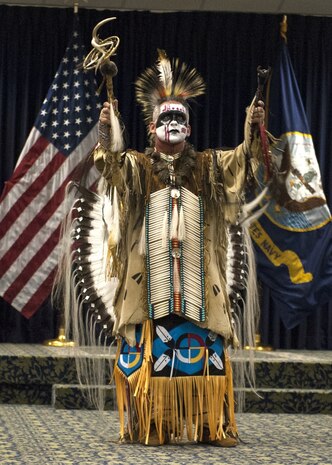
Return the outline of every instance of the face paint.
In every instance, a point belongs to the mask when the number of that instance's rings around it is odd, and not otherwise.
[[[160,109],[160,113],[156,123],[156,134],[160,141],[176,144],[184,141],[189,134],[188,121],[186,108],[180,103],[174,102],[166,102],[161,105]]]
[[[185,114],[179,112],[171,111],[169,112],[163,113],[159,115],[156,125],[157,128],[158,126],[170,124],[173,120],[177,122],[178,124],[186,126],[187,124],[187,119]]]

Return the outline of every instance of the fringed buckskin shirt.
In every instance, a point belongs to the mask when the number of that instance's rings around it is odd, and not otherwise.
[[[227,227],[237,221],[243,199],[243,192],[247,182],[253,178],[261,158],[260,140],[256,135],[251,134],[249,116],[246,117],[244,142],[232,150],[222,150],[208,149],[198,153],[188,142],[182,153],[178,154],[172,162],[173,182],[170,181],[170,164],[165,154],[160,154],[149,147],[144,154],[131,149],[119,154],[109,152],[102,145],[98,145],[94,153],[95,163],[108,185],[110,194],[114,196],[115,187],[119,211],[120,238],[117,244],[112,243],[112,232],[109,241],[109,251],[112,263],[109,275],[117,277],[119,282],[114,301],[115,322],[114,334],[125,338],[132,347],[135,343],[135,325],[174,312],[173,283],[170,273],[174,273],[173,249],[169,251],[168,245],[162,253],[164,211],[174,211],[174,201],[172,206],[172,187],[179,191],[178,207],[183,206],[186,234],[177,251],[180,255],[179,284],[180,306],[177,310],[178,314],[202,327],[207,328],[224,337],[226,346],[230,344],[237,345],[237,339],[232,322],[230,304],[226,286],[227,246]],[[159,246],[153,247],[152,242],[155,233],[158,237]],[[142,252],[142,240],[146,242]],[[190,234],[196,227],[197,233]]]

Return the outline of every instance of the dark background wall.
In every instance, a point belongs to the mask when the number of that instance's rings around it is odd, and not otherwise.
[[[278,50],[280,16],[255,14],[202,12],[168,13],[100,11],[82,9],[78,13],[85,45],[90,48],[91,30],[103,18],[116,15],[117,19],[101,30],[101,35],[119,35],[121,42],[116,59],[119,73],[115,81],[115,92],[118,97],[120,110],[126,125],[129,146],[143,149],[146,143],[145,132],[138,106],[135,102],[133,84],[138,74],[156,60],[156,48],[164,48],[170,57],[178,57],[198,69],[206,81],[207,87],[206,95],[199,98],[193,108],[191,141],[200,149],[208,147],[235,146],[242,140],[245,109],[256,91],[256,69],[258,65],[273,66]],[[0,6],[0,191],[5,180],[9,178],[61,60],[72,30],[73,9],[63,9]],[[331,169],[332,89],[332,18],[289,15],[288,46],[304,103],[322,173],[323,184],[330,206],[332,201]],[[277,306],[271,300],[268,289],[262,288],[262,314],[260,331],[263,342],[277,348],[332,349],[332,303],[317,309],[296,328],[286,331],[280,319]],[[0,300],[0,342],[40,342],[56,335],[56,316],[48,302],[41,303],[41,309],[28,321],[4,302]]]

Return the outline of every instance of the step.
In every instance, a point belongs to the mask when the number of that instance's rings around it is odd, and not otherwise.
[[[276,414],[285,413],[318,414],[332,414],[332,390],[306,389],[258,389],[254,393],[250,388],[240,390],[245,392],[245,412],[250,413],[272,413]],[[52,391],[52,406],[56,409],[95,409],[96,407],[90,404],[87,398],[86,388],[78,385],[54,385]],[[111,410],[115,408],[115,386],[100,386],[101,390],[104,391],[105,401],[104,410]],[[240,392],[236,388],[235,393]]]
[[[68,357],[27,357],[16,356],[14,357],[1,357],[0,370],[0,376],[1,384],[30,385],[42,385],[49,386],[55,384],[78,384],[75,360],[74,356]],[[256,385],[263,388],[270,387],[277,388],[281,388],[285,386],[289,388],[309,389],[312,387],[324,389],[332,385],[332,363],[322,363],[291,361],[257,360],[255,363]],[[238,359],[234,359],[234,364],[238,363]],[[105,377],[105,384],[108,382]]]
[[[115,407],[115,386],[103,385],[98,387],[94,386],[92,388],[87,386],[55,384],[52,388],[52,407],[56,409],[96,409],[96,405],[89,401],[88,390],[92,396],[96,395],[97,388],[101,392],[104,398],[102,404],[103,410],[113,410]]]
[[[0,383],[23,385],[28,384],[35,385],[40,384],[44,385],[63,384],[78,384],[75,358],[104,360],[105,366],[105,377],[108,369],[109,359],[112,363],[115,358],[115,350],[113,347],[111,355],[106,355],[101,348],[67,348],[47,347],[42,345],[26,344],[0,344]]]
[[[307,414],[332,414],[332,390],[310,389],[264,389],[258,388],[256,393],[249,389],[246,389],[245,404],[245,411],[251,413],[283,413],[292,414],[296,413]]]
[[[34,385],[39,384],[45,385],[62,384],[78,384],[76,371],[75,354],[83,358],[104,358],[107,369],[107,359],[115,360],[115,348],[112,348],[111,356],[106,356],[100,349],[84,348],[57,348],[34,344],[0,344],[0,382],[7,384],[17,384],[21,385],[30,384]],[[273,351],[271,352],[255,352],[255,363],[256,385],[263,388],[281,388],[286,387],[290,388],[309,389],[313,387],[324,389],[332,386],[332,351]],[[240,361],[248,363],[249,355],[246,351],[238,351],[232,357],[233,364]]]
[[[115,348],[112,348],[112,354],[106,355],[102,349],[86,348],[56,347],[50,347],[39,344],[15,344],[5,343],[0,345],[0,403],[9,404],[22,404],[51,405],[52,399],[52,388],[54,384],[73,385],[78,384],[78,380],[76,368],[76,356],[84,359],[103,360],[105,365],[105,385],[108,383],[109,361],[113,362],[115,357]]]
[[[104,364],[106,399],[106,408],[112,408],[114,395],[108,383],[110,376],[110,369],[115,357],[115,347],[111,348],[111,352],[107,354],[100,349],[89,348],[62,348],[31,344],[0,344],[0,403],[34,404],[47,405],[53,404],[55,408],[92,408],[86,405],[86,398],[83,394],[77,378],[76,370],[75,355],[84,360],[90,360],[93,364],[97,361]],[[257,398],[249,389],[247,396],[247,409],[251,412],[291,413],[296,412],[307,413],[331,413],[332,365],[332,351],[282,351],[260,352],[256,351],[255,359],[256,386],[261,398]],[[240,362],[249,363],[249,351],[240,351],[230,355],[234,365]]]
[[[255,368],[256,386],[260,388],[271,388],[276,389],[280,388],[297,389],[327,389],[332,388],[332,351],[279,351],[263,352],[258,351],[254,353],[255,361]],[[235,364],[239,361],[248,363],[249,355],[245,350],[234,355],[232,359]]]
[[[52,397],[52,385],[36,384],[24,384],[4,383],[0,383],[0,404],[23,404],[46,405],[50,405]]]

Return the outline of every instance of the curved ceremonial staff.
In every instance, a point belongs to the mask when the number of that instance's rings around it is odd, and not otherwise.
[[[104,78],[99,88],[99,92],[104,84],[106,84],[107,94],[110,105],[110,121],[109,148],[110,152],[115,153],[122,151],[124,145],[122,136],[123,130],[123,126],[120,120],[120,114],[118,110],[118,102],[114,95],[113,84],[113,77],[117,75],[118,71],[116,64],[109,58],[115,54],[120,43],[120,40],[118,36],[111,36],[105,39],[101,39],[98,34],[100,27],[107,23],[116,19],[116,17],[111,17],[103,20],[96,25],[93,30],[91,44],[93,48],[88,54],[84,60],[83,65],[83,69],[88,70],[94,69],[96,74],[98,69]]]
[[[120,39],[116,36],[112,36],[103,40],[102,41],[98,35],[98,31],[100,27],[117,18],[113,17],[111,18],[107,18],[98,23],[93,30],[91,44],[93,48],[88,54],[84,60],[83,65],[83,69],[88,70],[95,69],[95,72],[100,71],[103,76],[103,82],[106,81],[108,97],[110,100],[114,100],[113,85],[113,77],[117,74],[118,70],[116,64],[108,58],[116,54],[116,51],[120,43]]]

